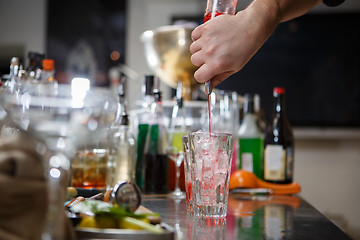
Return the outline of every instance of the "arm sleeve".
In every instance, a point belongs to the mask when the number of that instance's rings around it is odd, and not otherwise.
[[[328,6],[332,7],[337,6],[343,3],[345,0],[323,0],[323,3]]]

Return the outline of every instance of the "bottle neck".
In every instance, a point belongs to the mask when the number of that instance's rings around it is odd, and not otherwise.
[[[147,107],[152,106],[150,105],[154,102],[154,98],[153,95],[145,95],[143,100],[143,104],[141,104],[145,107]]]
[[[276,94],[278,95],[274,96],[274,114],[279,115],[284,115],[285,113],[285,98],[284,94]]]
[[[170,124],[169,130],[172,131],[178,131],[187,132],[185,120],[185,110],[183,106],[178,104],[173,107],[173,110],[169,126]]]

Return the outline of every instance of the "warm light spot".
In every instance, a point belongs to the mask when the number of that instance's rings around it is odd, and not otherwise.
[[[53,80],[53,77],[49,77],[48,80],[50,82],[54,81]]]
[[[120,56],[120,53],[117,51],[115,50],[111,52],[110,56],[111,60],[115,61],[119,60]]]

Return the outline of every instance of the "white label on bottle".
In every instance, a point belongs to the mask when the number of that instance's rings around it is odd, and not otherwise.
[[[241,161],[242,165],[242,169],[250,172],[253,172],[253,157],[252,153],[242,153],[241,157],[242,163]]]
[[[265,180],[269,180],[278,181],[285,180],[285,152],[282,145],[267,145],[265,149],[264,156],[264,178]]]

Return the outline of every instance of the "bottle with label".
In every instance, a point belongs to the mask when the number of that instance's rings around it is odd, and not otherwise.
[[[143,91],[144,93],[144,97],[142,101],[141,106],[133,112],[131,117],[133,126],[132,128],[135,136],[137,136],[137,155],[135,175],[136,179],[136,183],[142,191],[144,188],[144,151],[146,139],[148,133],[149,127],[149,123],[151,116],[151,105],[154,101],[153,89],[154,83],[154,75],[146,75],[144,85]]]
[[[273,116],[271,124],[266,134],[264,147],[264,180],[277,183],[291,183],[293,179],[294,151],[294,138],[292,129],[285,112],[285,89],[282,87],[276,87],[273,89],[274,103]]]
[[[144,152],[144,193],[149,194],[167,194],[169,191],[169,163],[167,151],[167,143],[168,145],[166,127],[165,129],[164,120],[163,109],[161,99],[161,93],[158,89],[154,89],[154,101],[151,107],[151,117],[148,132],[146,139],[145,147]]]
[[[257,116],[254,111],[254,97],[250,94],[246,94],[245,97],[244,114],[244,118],[238,132],[239,148],[239,163],[238,168],[246,170],[254,173],[257,177],[262,178],[263,166],[263,135],[257,123]]]

